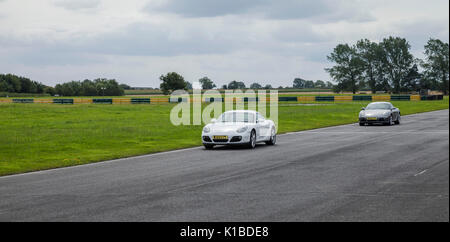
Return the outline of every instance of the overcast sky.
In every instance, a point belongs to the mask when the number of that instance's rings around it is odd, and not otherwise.
[[[412,46],[412,52],[418,57],[422,57],[423,47],[430,37],[449,42],[449,0],[224,0],[78,0],[0,0],[0,73],[11,73],[28,77],[48,85],[74,80],[91,79],[99,77],[114,78],[120,82],[142,87],[159,87],[159,75],[174,71],[184,76],[187,81],[195,81],[204,76],[210,77],[216,84],[221,85],[233,80],[244,81],[247,85],[253,82],[269,83],[277,87],[291,85],[295,77],[315,80],[320,79],[326,81],[330,79],[324,68],[330,65],[325,58],[338,43],[352,43],[364,37],[377,42],[390,35],[407,38]]]

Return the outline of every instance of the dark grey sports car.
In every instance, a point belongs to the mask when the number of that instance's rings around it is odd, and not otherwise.
[[[395,107],[389,102],[373,102],[375,103],[370,103],[367,107],[363,108],[359,115],[359,122],[360,126],[368,125],[377,123],[380,124],[389,125],[396,124],[400,124],[401,118],[401,113],[399,109]]]

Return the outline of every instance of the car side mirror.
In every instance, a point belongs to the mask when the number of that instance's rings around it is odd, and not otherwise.
[[[216,123],[217,121],[217,119],[213,118],[212,120],[211,118],[211,123]]]
[[[365,110],[364,106],[363,108],[362,106],[361,110]]]

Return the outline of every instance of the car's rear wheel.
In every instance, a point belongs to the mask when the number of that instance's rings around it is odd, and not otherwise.
[[[248,144],[248,148],[253,149],[256,147],[256,134],[255,130],[252,130],[250,136],[250,140]]]
[[[275,129],[272,129],[271,134],[270,140],[265,142],[267,145],[275,145],[276,141],[276,134]]]
[[[207,150],[212,149],[213,149],[214,145],[206,144],[204,144],[205,149],[209,149]]]

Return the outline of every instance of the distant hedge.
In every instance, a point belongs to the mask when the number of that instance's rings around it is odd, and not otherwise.
[[[120,96],[124,95],[124,90],[118,83],[115,79],[109,79],[99,78],[92,81],[87,79],[83,81],[73,81],[61,84],[57,84],[55,87],[55,94],[62,96]]]
[[[36,94],[51,93],[52,88],[38,82],[30,80],[29,78],[18,76],[11,74],[0,74],[0,93],[29,93]]]

